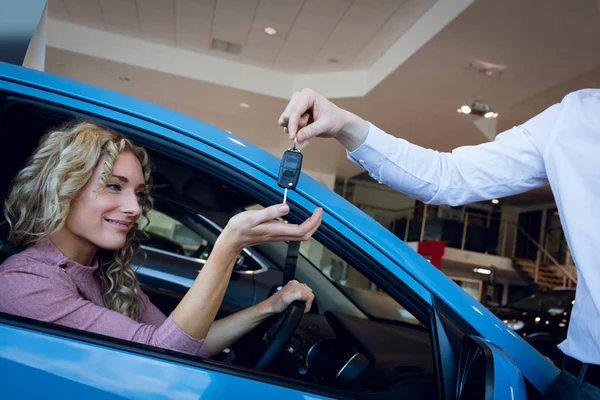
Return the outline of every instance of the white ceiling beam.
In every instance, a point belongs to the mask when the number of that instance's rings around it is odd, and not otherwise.
[[[388,76],[422,47],[453,20],[471,5],[476,0],[438,0],[430,9],[425,12],[419,20],[409,28],[370,69],[367,85],[370,91]]]
[[[253,92],[276,97],[285,97],[292,93],[292,81],[289,75],[275,71],[269,70],[169,46],[99,30],[84,27],[59,20],[49,19],[47,26],[47,42],[48,46],[63,50],[157,71]]]
[[[275,97],[287,99],[296,91],[306,87],[310,87],[331,98],[363,97],[403,63],[471,4],[474,0],[439,0],[368,70],[335,72],[315,74],[293,75],[182,49],[86,27],[54,19],[48,19],[47,30],[47,43],[50,47],[189,78]]]

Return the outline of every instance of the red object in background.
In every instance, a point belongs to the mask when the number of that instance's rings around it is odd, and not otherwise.
[[[417,252],[421,255],[429,259],[430,262],[439,269],[441,268],[442,258],[444,254],[446,243],[443,241],[422,241],[418,243],[418,247]]]

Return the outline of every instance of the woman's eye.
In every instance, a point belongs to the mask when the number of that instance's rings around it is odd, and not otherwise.
[[[116,191],[116,192],[120,191],[121,188],[120,185],[116,184],[107,184],[106,188],[112,191]]]

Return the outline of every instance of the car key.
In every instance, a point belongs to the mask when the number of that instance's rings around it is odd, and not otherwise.
[[[300,175],[302,164],[302,154],[298,148],[297,150],[297,139],[294,139],[293,147],[285,151],[282,157],[279,171],[278,184],[280,187],[284,188],[284,194],[283,203],[285,204],[287,200],[287,194],[289,189],[295,189]]]

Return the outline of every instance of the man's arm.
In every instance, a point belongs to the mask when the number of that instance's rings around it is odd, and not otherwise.
[[[353,114],[336,106],[321,95],[308,88],[294,94],[278,122],[292,138],[297,137],[299,142],[315,137],[331,137],[337,139],[349,152],[349,158],[367,170],[373,178],[403,193],[427,203],[456,205],[517,194],[547,184],[543,153],[546,145],[554,133],[555,122],[560,116],[562,104],[555,105],[523,124],[498,135],[495,141],[475,146],[460,147],[449,154],[423,148],[387,134]]]
[[[495,141],[474,146],[459,147],[450,153],[442,153],[415,145],[387,134],[371,124],[368,138],[358,149],[348,154],[350,159],[367,170],[374,179],[403,193],[429,204],[448,204],[453,206],[512,195],[546,185],[547,181],[543,159],[530,136],[524,127],[516,127],[497,136]]]

